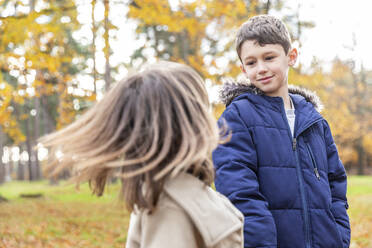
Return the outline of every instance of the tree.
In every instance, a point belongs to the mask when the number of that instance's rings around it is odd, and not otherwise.
[[[172,5],[166,0],[147,0],[145,1],[132,1],[128,16],[138,22],[137,32],[139,38],[145,44],[133,53],[132,60],[133,65],[142,63],[153,57],[161,59],[183,62],[190,65],[206,78],[217,79],[223,74],[236,75],[239,71],[235,64],[237,58],[225,55],[233,49],[234,32],[241,23],[247,18],[252,15],[263,13],[267,5],[259,1],[253,1],[247,2],[238,0],[234,1],[181,1],[176,5]]]
[[[48,1],[29,1],[29,11],[25,13],[24,8],[18,8],[19,1],[6,1],[2,7],[7,8],[14,5],[14,13],[1,18],[0,33],[0,40],[1,62],[0,67],[6,83],[6,88],[13,87],[13,92],[7,104],[12,108],[5,108],[9,111],[15,112],[6,119],[9,126],[13,126],[12,130],[17,129],[23,136],[19,135],[18,140],[10,135],[14,142],[22,142],[22,137],[27,136],[26,142],[29,158],[29,178],[33,179],[33,173],[37,178],[37,155],[32,149],[36,144],[38,136],[70,123],[83,108],[79,108],[86,101],[90,101],[92,93],[81,88],[75,77],[77,73],[84,69],[84,59],[88,54],[88,49],[75,41],[72,35],[80,26],[77,20],[77,12],[74,0]],[[33,172],[31,160],[35,161],[36,173]],[[10,132],[7,127],[3,130],[6,134]],[[12,117],[16,124],[10,125]]]
[[[343,61],[335,59],[332,70],[329,76],[331,83],[326,86],[326,90],[328,94],[327,103],[327,107],[325,110],[325,114],[332,125],[332,129],[335,134],[335,138],[339,144],[340,154],[345,164],[352,168],[357,168],[357,173],[361,175],[364,174],[368,163],[372,156],[371,150],[372,138],[372,119],[366,117],[371,115],[372,111],[372,84],[368,82],[368,75],[371,75],[372,73],[365,71],[362,64],[359,70],[355,69],[355,60]]]
[[[186,63],[198,71],[210,83],[215,84],[220,82],[222,78],[228,76],[235,77],[241,72],[238,63],[234,41],[237,30],[242,23],[252,16],[260,14],[268,14],[271,10],[280,11],[284,5],[284,1],[265,1],[253,0],[249,1],[237,0],[217,0],[179,1],[175,5],[166,0],[131,1],[128,17],[138,22],[137,33],[138,40],[141,45],[133,54],[131,60],[131,66],[139,65],[154,58]],[[300,21],[298,15],[284,17],[290,27],[294,26],[300,30],[294,38],[299,40],[302,29],[311,27],[310,22]],[[225,109],[222,105],[214,104],[214,112],[217,117]]]

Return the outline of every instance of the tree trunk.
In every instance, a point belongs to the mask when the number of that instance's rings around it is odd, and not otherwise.
[[[32,138],[30,134],[30,118],[27,118],[25,121],[26,142],[26,147],[28,155],[28,165],[29,181],[33,181],[33,177],[32,160],[33,153],[32,152],[32,147],[31,140]]]
[[[21,159],[18,161],[17,172],[17,180],[22,180],[20,181],[26,180],[25,173],[25,167],[24,163]],[[24,144],[20,146],[20,154],[22,154],[22,153],[25,149]]]
[[[17,175],[16,179],[19,180],[25,180],[25,170],[24,165],[20,159],[17,164],[16,168],[17,172],[16,171]],[[23,113],[23,109],[20,109],[18,105],[19,104],[14,104],[14,113],[16,117],[17,122],[20,123],[21,123],[21,120],[20,115],[21,117]],[[20,146],[19,144],[19,150],[20,156],[24,150],[24,144],[23,142]]]
[[[21,180],[21,181],[25,180],[25,170],[23,162],[20,160],[18,161],[17,172],[17,180]]]
[[[40,100],[39,98],[35,96],[34,100],[34,104],[36,112],[35,116],[34,117],[34,128],[33,147],[36,147],[37,145],[37,141],[40,136],[40,119],[41,115],[40,114]],[[37,148],[33,148],[32,151],[34,155],[35,161],[34,165],[35,173],[35,178],[36,180],[40,180],[41,179],[40,166],[38,158],[38,150]]]
[[[30,0],[29,6],[30,4],[30,9],[31,11],[29,12],[34,11],[35,5],[35,0]]]
[[[97,78],[96,63],[96,41],[95,43],[97,30],[96,24],[94,12],[95,10],[96,0],[92,0],[92,17],[91,15],[92,21],[92,33],[93,37],[92,46],[93,67],[93,80],[94,92],[95,96],[97,94],[96,83]]]
[[[268,14],[271,7],[271,2],[272,1],[268,0],[267,1],[265,8],[265,14]]]
[[[371,173],[372,171],[372,156],[369,154],[367,154],[366,164],[367,163],[366,165]]]
[[[40,100],[41,100],[42,119],[43,123],[44,131],[43,135],[48,134],[54,131],[55,130],[55,126],[52,116],[49,112],[47,107],[48,105],[48,100],[47,96],[41,96]],[[56,185],[58,184],[58,180],[55,179],[51,177],[49,181],[51,185]],[[50,152],[50,150],[47,151]],[[49,155],[48,158],[49,160]]]
[[[366,153],[363,146],[361,137],[357,140],[356,149],[358,156],[357,164],[358,168],[358,172],[357,170],[358,175],[364,175],[365,173],[365,167],[366,157]]]
[[[105,60],[105,75],[104,73],[105,87],[106,91],[108,91],[110,87],[111,82],[110,63],[110,59],[109,61],[110,55],[109,35],[110,26],[109,28],[109,0],[104,0],[104,36],[105,46],[104,50]]]
[[[3,149],[5,141],[5,138],[3,134],[1,126],[0,127],[0,184],[4,183],[6,174],[5,171],[5,165],[2,160],[3,154]]]
[[[180,58],[188,64],[189,63],[188,56],[190,55],[189,53],[188,38],[187,31],[180,32],[182,33],[177,34],[177,40],[179,48],[179,52],[178,57]],[[155,30],[155,27],[154,28]]]
[[[55,130],[55,125],[52,117],[47,108],[48,104],[48,100],[46,96],[41,96],[41,101],[42,105],[41,107],[43,114],[44,130],[44,134],[46,134],[50,133]]]
[[[15,164],[16,166],[16,161],[12,160],[10,160],[8,164],[7,172],[6,177],[10,180],[14,179],[12,177],[12,175],[16,167]],[[12,152],[11,154],[13,154]]]

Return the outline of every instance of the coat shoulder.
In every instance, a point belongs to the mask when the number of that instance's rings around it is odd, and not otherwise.
[[[231,247],[242,247],[243,241],[243,215],[231,204],[227,198],[212,189],[193,176],[186,173],[182,173],[173,180],[169,181],[165,186],[165,191],[168,196],[185,211],[199,232],[207,248],[208,247],[220,247],[219,244],[223,241],[224,243],[231,242]]]

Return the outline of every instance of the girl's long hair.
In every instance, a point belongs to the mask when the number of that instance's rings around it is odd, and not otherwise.
[[[122,178],[122,195],[129,209],[135,208],[154,210],[165,180],[170,176],[175,176],[181,171],[191,173],[209,185],[214,180],[214,172],[211,157],[212,152],[219,142],[219,135],[217,126],[213,117],[209,111],[210,107],[206,90],[202,78],[192,69],[188,66],[170,62],[160,62],[143,71],[130,76],[116,84],[103,98],[72,124],[61,130],[43,137],[40,141],[45,147],[50,148],[50,162],[47,167],[47,171],[52,177],[67,168],[72,169],[73,176],[77,183],[89,181],[94,193],[102,196],[107,180],[112,176],[118,176]]]

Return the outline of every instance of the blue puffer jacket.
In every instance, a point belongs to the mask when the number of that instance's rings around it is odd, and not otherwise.
[[[348,206],[346,196],[346,174],[340,159],[327,122],[316,109],[318,105],[316,95],[300,88],[290,87],[289,92],[294,104],[296,117],[294,137],[292,137],[285,113],[283,101],[280,97],[269,97],[264,95],[256,88],[250,85],[232,84],[226,84],[223,93],[224,101],[227,106],[219,121],[220,125],[225,122],[232,134],[230,142],[221,145],[214,151],[213,156],[216,172],[215,186],[217,190],[228,197],[231,201],[245,216],[244,239],[246,248],[342,248],[349,247],[350,239],[350,229],[347,211]]]

